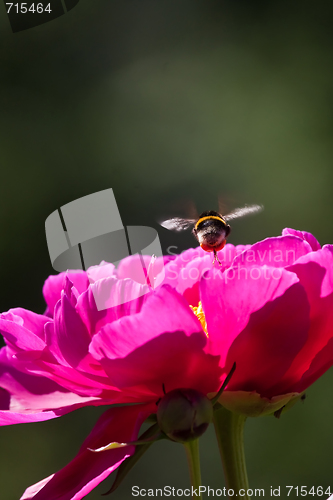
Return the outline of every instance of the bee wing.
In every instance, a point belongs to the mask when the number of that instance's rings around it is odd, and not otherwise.
[[[169,230],[171,230],[179,232],[187,229],[194,225],[196,221],[196,219],[171,218],[167,220],[160,222],[160,225],[165,228]]]
[[[261,205],[247,205],[241,208],[237,208],[230,213],[226,215],[223,215],[223,219],[227,221],[231,220],[248,215],[254,214],[259,212],[263,210],[264,207]]]

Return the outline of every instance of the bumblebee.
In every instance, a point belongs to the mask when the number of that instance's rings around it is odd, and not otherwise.
[[[214,211],[205,211],[196,219],[172,218],[161,222],[162,227],[179,232],[180,231],[185,230],[193,226],[192,232],[203,250],[214,253],[214,257],[213,264],[216,260],[220,264],[217,254],[218,251],[222,250],[226,243],[227,238],[230,233],[231,229],[230,225],[227,223],[231,220],[261,211],[264,208],[260,205],[250,205],[240,208],[238,208],[226,215],[222,215],[221,213]]]

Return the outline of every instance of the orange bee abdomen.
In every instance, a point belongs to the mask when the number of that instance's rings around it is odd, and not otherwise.
[[[201,248],[206,251],[208,252],[212,252],[215,251],[215,252],[219,251],[223,249],[226,243],[226,239],[224,239],[220,244],[215,246],[211,245],[208,244],[204,242],[200,244]]]

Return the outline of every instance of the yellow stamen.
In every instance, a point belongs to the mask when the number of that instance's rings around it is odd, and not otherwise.
[[[200,300],[197,307],[193,306],[190,305],[190,307],[194,313],[197,317],[200,322],[205,333],[208,339],[208,337],[209,337],[207,329],[207,325],[204,312],[203,310],[201,301]]]

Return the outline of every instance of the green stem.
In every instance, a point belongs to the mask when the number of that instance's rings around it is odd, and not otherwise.
[[[202,500],[201,492],[199,495],[199,488],[201,485],[200,457],[199,454],[199,441],[200,440],[196,439],[191,441],[185,442],[184,445],[186,452],[190,474],[191,482],[192,487],[197,491],[197,495],[194,494],[192,498],[200,499]]]
[[[243,433],[246,416],[232,412],[223,407],[214,412],[214,424],[220,452],[223,467],[227,489],[234,489],[234,496],[239,496],[239,492],[242,488],[242,498],[246,500],[250,499],[247,493],[249,487],[248,484],[243,441]],[[233,497],[230,494],[229,498]]]

